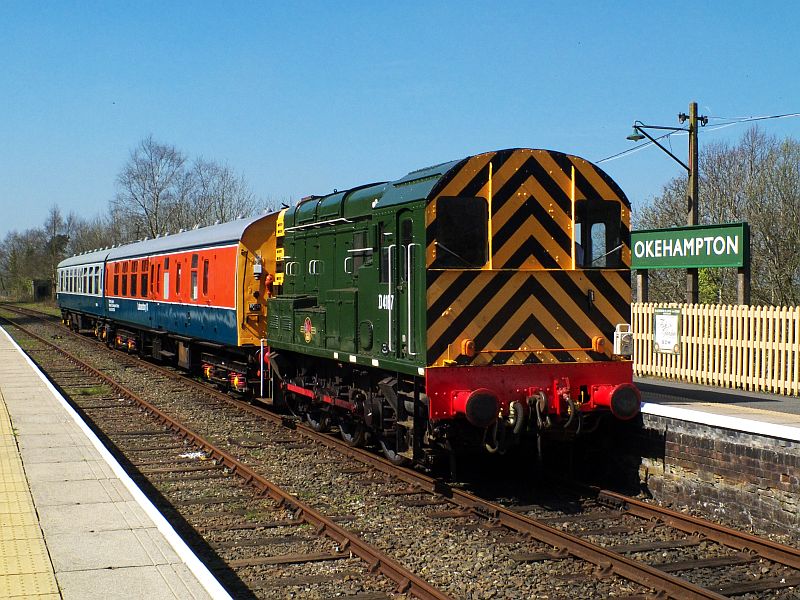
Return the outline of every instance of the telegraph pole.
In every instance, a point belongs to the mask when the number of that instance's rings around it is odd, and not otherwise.
[[[689,139],[689,177],[687,199],[687,225],[692,226],[698,225],[699,219],[698,203],[699,195],[698,144],[698,127],[697,102],[692,102],[689,106],[689,127],[688,131]],[[687,303],[694,304],[699,303],[699,272],[697,268],[687,269]],[[679,119],[684,120],[686,116],[680,114]]]
[[[691,102],[689,106],[689,115],[679,112],[678,119],[682,125],[688,120],[689,124],[688,128],[651,125],[646,125],[639,121],[634,122],[632,135],[626,136],[628,140],[637,142],[646,138],[652,143],[657,146],[685,169],[688,174],[687,205],[687,222],[690,227],[698,226],[699,220],[699,212],[698,208],[699,198],[698,129],[700,125],[705,126],[708,121],[708,116],[697,116],[697,102]],[[681,160],[655,138],[647,132],[647,129],[687,132],[689,137],[689,149],[688,164]],[[686,299],[688,304],[696,304],[699,300],[698,268],[687,269]],[[639,301],[646,301],[647,295],[647,272],[637,270]]]

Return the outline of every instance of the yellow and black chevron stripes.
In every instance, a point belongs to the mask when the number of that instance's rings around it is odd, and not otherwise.
[[[519,149],[482,154],[467,159],[444,176],[432,193],[426,209],[427,243],[427,264],[430,268],[435,261],[436,198],[453,196],[486,198],[491,210],[492,258],[484,268],[503,269],[571,269],[572,243],[572,196],[573,180],[576,200],[593,200],[618,201],[621,206],[622,261],[624,266],[630,263],[629,232],[630,220],[629,203],[617,185],[596,166],[582,159],[554,151]]]
[[[428,278],[428,364],[432,366],[451,364],[512,364],[546,362],[582,362],[608,359],[615,325],[629,320],[630,276],[628,271],[489,271],[485,270],[453,271],[430,272]],[[473,340],[477,352],[474,357],[461,354],[463,340]],[[590,350],[595,336],[603,336],[606,352],[600,353]]]
[[[467,158],[445,174],[430,195],[426,209],[428,365],[459,364],[511,364],[545,362],[583,362],[609,359],[615,325],[629,321],[630,291],[629,202],[615,182],[596,166],[576,156],[546,150],[516,149],[483,154]],[[477,197],[486,198],[491,214],[491,260],[480,270],[435,269],[436,202],[439,197]],[[572,270],[573,201],[617,201],[621,209],[620,237],[623,243],[621,270]],[[464,340],[473,340],[477,354],[470,356],[462,353]],[[593,338],[600,336],[605,342],[604,352],[593,351]]]

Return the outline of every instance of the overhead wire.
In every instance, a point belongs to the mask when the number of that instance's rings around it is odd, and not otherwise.
[[[727,122],[708,127],[707,132],[715,131],[744,123],[764,120],[800,117],[800,112],[775,115],[770,115],[754,117],[708,117],[709,120],[722,120]],[[653,141],[648,141],[626,150],[595,161],[597,164],[619,159],[625,156],[639,151],[653,145]],[[676,134],[681,135],[689,134],[687,131],[671,131],[655,139],[660,140],[664,139]]]

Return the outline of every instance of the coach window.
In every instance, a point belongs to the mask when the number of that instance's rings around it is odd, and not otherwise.
[[[444,197],[437,198],[436,205],[435,259],[432,268],[448,268],[465,269],[482,268],[488,260],[488,205],[483,197]]]
[[[127,287],[128,279],[128,261],[122,263],[121,289],[121,296],[127,296],[127,292],[128,286]]]
[[[113,269],[114,267],[113,284],[113,295],[116,296],[119,294],[119,270],[120,268],[119,263],[115,263]]]
[[[141,297],[146,297],[148,288],[148,277],[149,265],[147,259],[141,260],[140,289],[140,293]]]
[[[101,295],[102,290],[101,289],[101,266],[95,266],[94,273],[95,291],[96,295]]]
[[[203,296],[208,296],[208,289],[209,267],[209,260],[203,260],[203,284],[202,282],[203,289]]]
[[[576,246],[576,266],[587,268],[620,268],[622,263],[621,252],[622,244],[620,227],[621,215],[621,207],[618,201],[585,200],[576,202],[576,221],[574,234]]]
[[[130,293],[132,297],[137,297],[138,269],[138,261],[133,260],[131,264],[130,289]]]
[[[182,266],[180,262],[176,261],[176,271],[175,292],[178,296],[180,293],[181,280]]]
[[[198,265],[198,255],[193,253],[191,260],[191,287],[190,291],[191,295],[191,299],[198,299],[198,275],[197,271]]]

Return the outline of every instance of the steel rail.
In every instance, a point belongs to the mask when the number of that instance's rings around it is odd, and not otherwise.
[[[260,475],[228,453],[209,442],[130,390],[69,352],[59,347],[24,327],[3,318],[29,336],[48,347],[57,351],[84,372],[102,381],[119,394],[133,401],[169,430],[207,453],[215,460],[243,479],[262,494],[293,510],[297,518],[315,527],[317,534],[326,536],[336,542],[342,552],[348,551],[360,558],[368,564],[370,572],[378,572],[395,582],[399,593],[407,593],[422,600],[451,600],[450,596],[433,586],[375,547],[340,526],[302,501]]]
[[[610,500],[612,505],[616,505],[631,514],[646,519],[657,519],[674,528],[690,534],[699,534],[712,541],[743,552],[751,551],[766,559],[800,570],[800,549],[795,548],[729,528],[725,526],[642,501],[609,490],[597,490],[598,501]]]
[[[190,384],[246,411],[294,430],[347,456],[375,468],[425,492],[445,497],[458,506],[518,532],[527,534],[538,540],[595,565],[604,573],[612,572],[631,581],[668,594],[673,598],[682,600],[721,599],[726,597],[711,590],[701,587],[610,550],[546,525],[530,517],[516,513],[500,505],[482,499],[468,492],[452,487],[442,480],[428,476],[412,469],[398,466],[371,452],[350,446],[338,438],[320,433],[303,424],[231,397],[200,382],[182,376],[176,372],[150,363],[146,363],[157,371]],[[800,560],[796,549],[733,530],[728,530],[731,540],[730,546],[741,550],[754,549],[761,555],[761,547],[773,554],[762,554],[766,558],[791,566]],[[683,526],[673,525],[678,529],[691,533],[699,532],[720,543],[721,534],[714,534],[715,528],[723,528],[716,524],[670,511],[677,525],[684,517]],[[618,503],[625,502],[645,514],[650,505],[617,493],[602,491],[605,495]],[[71,332],[82,340],[88,338]]]

